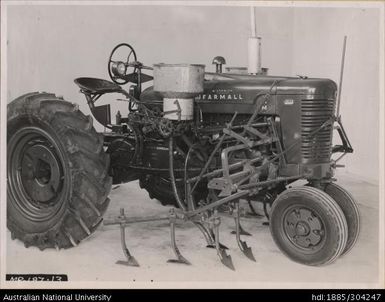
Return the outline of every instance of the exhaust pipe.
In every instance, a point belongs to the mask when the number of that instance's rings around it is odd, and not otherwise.
[[[248,73],[251,74],[260,74],[262,73],[261,62],[261,38],[257,36],[256,16],[255,11],[255,7],[250,7],[251,27],[251,36],[248,40]]]

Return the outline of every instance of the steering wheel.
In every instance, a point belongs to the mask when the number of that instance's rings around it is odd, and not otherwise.
[[[125,43],[121,43],[116,46],[112,51],[109,58],[108,63],[108,69],[109,75],[112,81],[120,85],[128,83],[129,79],[128,75],[135,73],[137,68],[136,65],[137,59],[136,54],[133,48],[129,44]],[[115,54],[121,58],[114,58]]]

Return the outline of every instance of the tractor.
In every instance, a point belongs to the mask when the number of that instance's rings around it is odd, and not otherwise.
[[[342,124],[338,109],[337,84],[329,79],[267,75],[267,68],[250,74],[241,68],[222,71],[226,60],[220,56],[214,58],[215,72],[206,72],[203,64],[156,64],[151,67],[139,62],[134,47],[122,42],[112,50],[108,60],[108,72],[111,80],[86,77],[74,79],[84,97],[94,117],[84,115],[75,104],[68,102],[52,93],[36,92],[26,94],[12,101],[7,109],[7,225],[13,238],[40,249],[73,247],[92,234],[103,221],[103,216],[109,204],[109,195],[112,185],[136,181],[153,198],[173,207],[166,219],[170,220],[172,244],[178,262],[189,264],[175,244],[175,222],[192,222],[203,234],[209,245],[217,250],[220,259],[228,268],[233,268],[230,256],[219,240],[219,227],[222,215],[234,217],[236,226],[236,239],[240,248],[249,259],[255,260],[250,248],[240,237],[246,233],[240,223],[242,213],[239,201],[247,201],[252,209],[258,201],[263,204],[272,236],[279,249],[292,260],[307,265],[316,266],[329,264],[353,248],[359,233],[359,211],[352,195],[336,183],[333,176],[339,160],[353,150]],[[122,95],[119,101],[126,102],[127,113],[115,112],[113,119],[110,104],[97,105],[98,98],[111,93]],[[122,210],[118,217],[104,223],[121,225],[122,245],[128,264],[137,265],[136,261],[129,252],[124,240],[124,229],[131,222]],[[99,134],[93,126],[93,118],[106,130]],[[339,134],[341,145],[332,145],[334,130]],[[304,185],[293,186],[297,180],[305,180]],[[151,81],[152,85],[143,90],[143,84]]]

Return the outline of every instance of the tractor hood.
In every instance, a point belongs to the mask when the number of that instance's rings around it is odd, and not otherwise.
[[[267,76],[260,76],[237,74],[223,74],[207,73],[205,77],[204,92],[200,97],[203,99],[213,98],[216,93],[223,94],[234,94],[235,97],[240,97],[245,100],[253,99],[259,94],[269,92],[273,95],[304,95],[313,96],[317,95],[317,97],[330,99],[335,97],[335,93],[337,86],[333,81],[328,79],[289,77]]]
[[[334,99],[337,88],[336,83],[329,79],[309,78],[289,77],[267,76],[261,76],[237,74],[229,74],[205,73],[204,92],[196,97],[196,101],[238,101],[252,102],[257,95],[268,92],[272,95],[300,95],[304,98],[311,98]],[[161,95],[153,90],[152,86],[143,91],[141,98],[143,100],[157,100],[162,99]]]

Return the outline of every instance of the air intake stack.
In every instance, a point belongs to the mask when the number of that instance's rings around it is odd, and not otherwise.
[[[163,107],[164,117],[171,120],[193,120],[194,104],[194,97],[203,92],[203,86],[205,65],[191,64],[162,64],[154,64],[154,91],[160,92],[163,97]]]
[[[251,36],[248,40],[248,73],[251,74],[260,74],[262,73],[261,62],[261,37],[257,37],[257,31],[256,20],[255,7],[250,7],[251,25]]]

